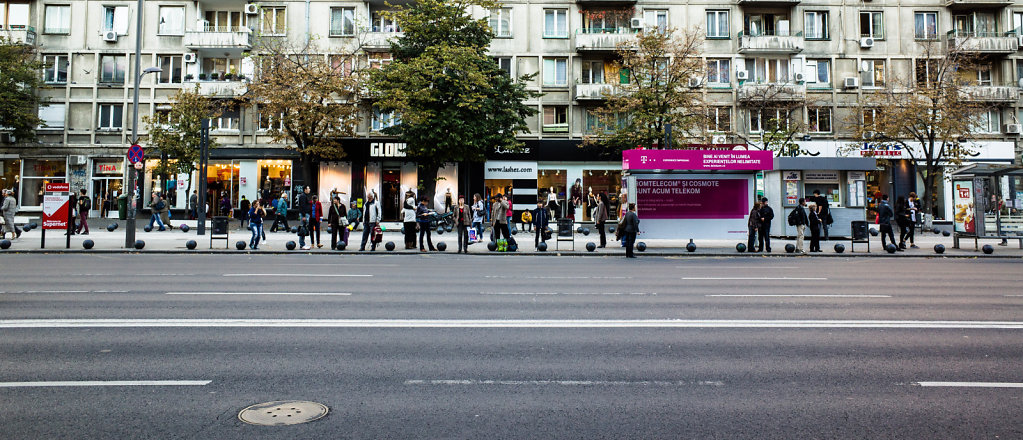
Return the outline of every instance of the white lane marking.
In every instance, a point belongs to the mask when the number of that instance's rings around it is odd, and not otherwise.
[[[682,280],[828,280],[828,278],[822,277],[683,277]]]
[[[539,296],[566,295],[657,295],[656,293],[634,292],[481,292],[480,295],[535,295]]]
[[[1003,295],[1006,297],[1023,297],[1023,295]]]
[[[582,276],[497,276],[489,275],[484,278],[502,278],[525,279],[631,279],[634,277],[618,276],[610,276],[606,277],[596,276],[592,277]]]
[[[1023,383],[999,382],[915,382],[911,384],[923,387],[960,387],[983,388],[1023,388]]]
[[[796,297],[819,298],[891,298],[891,295],[880,295],[858,294],[712,294],[704,296],[711,297]]]
[[[718,381],[613,381],[589,380],[487,380],[467,379],[445,380],[417,380],[406,380],[403,385],[507,385],[518,386],[525,385],[538,386],[547,385],[570,386],[686,386],[690,385],[707,386],[723,386],[724,382]]]
[[[202,274],[188,273],[140,273],[138,274],[130,274],[133,276],[189,276],[200,275]],[[73,276],[121,276],[125,274],[103,273],[82,273],[80,274],[70,274]]]
[[[270,274],[264,273],[255,273],[251,274],[223,274],[222,277],[372,277],[375,275],[367,274],[313,274],[291,273]]]
[[[212,382],[211,380],[157,380],[155,381],[50,381],[28,382],[0,382],[0,388],[35,387],[85,387],[108,386],[205,386]]]
[[[730,266],[716,265],[712,266],[694,265],[688,266],[676,266],[676,268],[683,269],[744,269],[797,269],[800,267],[794,266],[757,266],[753,265],[747,266]]]
[[[364,319],[8,319],[0,321],[0,328],[133,328],[156,327],[217,328],[233,327],[238,328],[832,328],[899,329],[1023,329],[1023,321],[895,321],[873,320],[684,320],[662,319],[640,320],[492,320]]]
[[[399,264],[355,263],[342,263],[333,263],[329,264],[325,263],[275,263],[274,266],[301,266],[305,267],[312,266],[325,266],[338,267],[361,266],[368,266],[373,267],[377,266],[386,267],[399,267]]]
[[[91,291],[87,290],[29,290],[27,291],[18,291],[0,292],[0,294],[22,294],[45,293],[115,293],[126,293],[129,291],[123,290],[95,290]]]
[[[287,295],[310,296],[351,296],[353,293],[331,292],[166,292],[165,295]]]

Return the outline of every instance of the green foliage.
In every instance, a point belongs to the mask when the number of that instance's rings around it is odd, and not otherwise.
[[[45,105],[36,94],[36,90],[41,84],[40,72],[44,66],[35,59],[35,52],[32,46],[12,42],[0,36],[0,127],[6,127],[20,141],[34,140],[35,130],[42,122],[38,116],[38,108]]]
[[[221,110],[212,99],[206,97],[199,93],[199,87],[197,84],[194,90],[180,89],[173,98],[170,111],[163,114],[143,117],[143,121],[148,127],[149,143],[159,151],[166,154],[167,160],[161,159],[153,169],[153,173],[159,175],[172,175],[180,173],[191,174],[200,160],[201,146],[201,125],[204,118],[216,118],[220,116]],[[208,148],[213,149],[219,145],[211,135]]]

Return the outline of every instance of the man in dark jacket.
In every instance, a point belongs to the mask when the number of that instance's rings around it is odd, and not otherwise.
[[[765,248],[767,253],[771,253],[770,236],[770,232],[771,222],[774,217],[773,209],[768,204],[768,199],[765,197],[761,199],[762,206],[760,210],[761,224],[758,236],[758,252],[764,252]]]
[[[626,258],[636,258],[633,251],[637,235],[639,231],[638,226],[640,222],[637,215],[635,203],[630,203],[628,206],[628,212],[626,213],[622,223],[622,227],[624,231],[626,242]]]
[[[825,242],[829,240],[829,232],[828,232],[831,222],[829,221],[830,217],[830,209],[827,197],[821,195],[820,190],[813,190],[814,198],[814,202],[817,206],[816,211],[821,222],[821,228],[822,228]]]
[[[309,186],[305,186],[302,194],[299,195],[297,204],[300,218],[300,220],[304,221],[308,221],[311,214],[312,208],[310,197],[311,188]]]
[[[883,194],[881,203],[878,209],[878,221],[882,243],[882,247],[884,250],[887,246],[886,237],[890,240],[892,244],[896,244],[891,223],[894,218],[894,211],[888,202],[889,198],[887,194]]]
[[[549,212],[542,198],[538,203],[536,208],[532,211],[533,223],[535,231],[535,246],[538,250],[540,242],[546,242],[545,232],[549,225]]]

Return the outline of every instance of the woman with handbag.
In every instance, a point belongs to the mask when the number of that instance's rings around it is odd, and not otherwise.
[[[331,250],[337,249],[338,241],[338,237],[347,247],[348,231],[347,227],[348,221],[345,207],[341,202],[340,197],[335,196],[332,200],[332,204],[328,213],[328,225],[331,230]]]

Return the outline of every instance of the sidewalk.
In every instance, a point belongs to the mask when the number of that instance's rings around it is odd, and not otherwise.
[[[358,254],[363,230],[351,232],[350,245],[345,251],[333,251],[329,249],[330,235],[324,226],[321,236],[324,246],[305,251],[297,249],[290,251],[285,248],[288,241],[298,242],[298,236],[289,232],[266,233],[267,240],[260,243],[258,250],[250,250],[247,246],[251,233],[246,229],[239,229],[239,221],[232,221],[228,241],[214,239],[212,251],[208,226],[205,237],[196,235],[196,221],[175,220],[174,225],[186,224],[191,229],[186,234],[177,227],[163,231],[144,232],[141,227],[148,223],[139,221],[136,239],[145,241],[144,253],[194,253],[198,252],[235,253],[323,253]],[[1023,249],[1019,249],[1018,241],[1010,240],[1008,246],[1000,246],[998,240],[982,240],[979,245],[991,244],[995,252],[989,256],[973,248],[973,240],[961,240],[962,249],[952,249],[953,238],[917,230],[916,243],[920,247],[889,255],[881,247],[880,237],[871,237],[870,254],[866,244],[855,244],[855,253],[849,240],[822,241],[822,253],[805,254],[805,257],[869,256],[900,257],[908,256],[925,257],[939,256],[933,249],[936,244],[943,244],[947,250],[941,256],[950,257],[1023,258]],[[94,219],[90,223],[90,235],[72,235],[70,249],[65,248],[66,238],[62,231],[47,230],[45,250],[40,247],[41,229],[24,232],[19,239],[12,240],[12,246],[0,253],[27,252],[136,252],[124,247],[125,234],[123,221]],[[636,255],[703,257],[710,256],[758,256],[795,257],[804,255],[785,253],[785,244],[794,244],[794,240],[772,238],[772,253],[740,253],[736,251],[737,240],[694,240],[697,250],[689,253],[685,247],[690,240],[643,239],[641,235],[637,242],[645,242],[647,250]],[[518,252],[510,253],[489,252],[486,242],[469,245],[470,254],[493,255],[561,255],[624,256],[624,248],[608,233],[608,247],[590,252],[586,251],[586,243],[599,243],[599,236],[592,232],[588,235],[575,233],[575,250],[570,241],[548,240],[548,252],[534,252],[534,233],[526,231],[514,235],[520,247]],[[399,223],[385,224],[384,239],[375,253],[384,254],[420,254],[419,250],[405,250]],[[454,253],[457,248],[456,234],[433,232],[434,245],[444,242],[447,246],[446,253]],[[90,238],[95,244],[92,250],[85,250],[81,242]],[[187,250],[186,242],[194,239],[197,243],[196,250]],[[237,241],[246,242],[246,249],[241,251],[234,248]],[[395,251],[386,251],[384,245],[388,242],[395,242]],[[109,223],[119,223],[118,228],[112,232],[105,230]],[[838,254],[834,249],[835,244],[843,244],[845,252]]]

